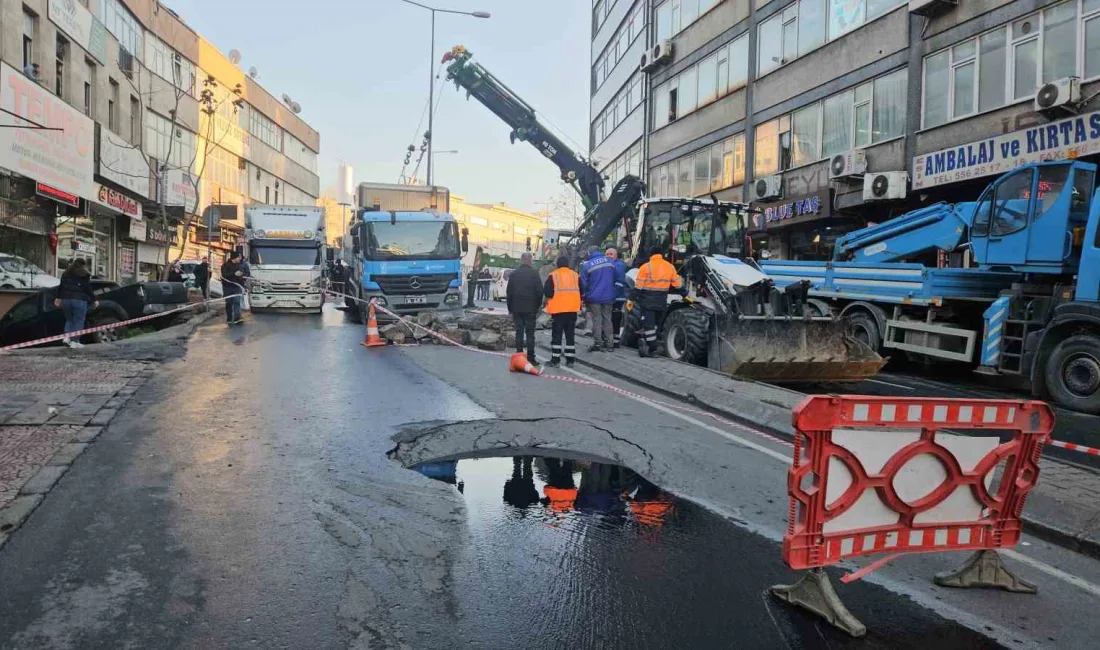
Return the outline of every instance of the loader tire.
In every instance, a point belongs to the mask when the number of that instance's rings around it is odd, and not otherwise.
[[[621,332],[619,341],[621,346],[629,348],[636,348],[638,344],[638,335],[637,331],[641,325],[639,318],[637,316],[637,310],[628,311],[624,310],[621,325]]]
[[[851,336],[867,345],[871,350],[878,351],[882,343],[878,325],[874,317],[869,314],[860,312],[857,312],[846,317],[846,330]]]
[[[1047,359],[1044,371],[1047,388],[1056,403],[1066,408],[1079,412],[1091,414],[1100,414],[1100,339],[1091,334],[1078,334],[1069,337],[1057,344]]]
[[[705,365],[707,360],[707,351],[709,339],[709,319],[706,314],[695,308],[683,308],[674,311],[665,318],[663,329],[664,346],[667,356],[671,359],[699,365]]]

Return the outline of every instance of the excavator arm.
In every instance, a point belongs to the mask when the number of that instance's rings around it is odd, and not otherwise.
[[[521,141],[529,143],[558,167],[563,181],[571,185],[580,195],[586,211],[586,217],[576,230],[575,249],[583,253],[590,246],[601,244],[624,220],[633,217],[636,203],[644,196],[645,186],[637,176],[629,175],[617,182],[606,201],[603,195],[605,182],[598,170],[587,160],[569,148],[537,119],[535,110],[480,64],[471,60],[471,53],[462,46],[456,46],[444,55],[442,63],[448,63],[447,77],[486,107],[512,128],[510,136],[512,142]]]

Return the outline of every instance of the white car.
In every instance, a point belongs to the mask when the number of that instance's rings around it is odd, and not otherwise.
[[[505,301],[507,297],[507,287],[510,276],[513,270],[511,269],[490,269],[493,273],[493,279],[490,286],[490,296],[493,301]]]
[[[58,278],[49,274],[31,262],[21,257],[0,252],[0,289],[37,289],[57,286],[61,282]]]

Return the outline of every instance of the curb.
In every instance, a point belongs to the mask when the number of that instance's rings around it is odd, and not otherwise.
[[[756,420],[749,415],[698,400],[694,395],[678,393],[631,375],[601,366],[584,357],[576,356],[577,363],[623,380],[632,384],[666,396],[687,401],[699,408],[739,423],[757,428],[786,442],[794,442],[793,429],[784,430],[775,426],[773,421]],[[1021,518],[1024,531],[1036,538],[1095,559],[1100,559],[1100,541],[1084,539],[1070,531],[1023,514]],[[789,411],[764,403],[768,407],[789,421],[790,417]],[[549,348],[540,343],[536,346],[549,353]],[[665,362],[679,363],[666,358],[661,359]]]

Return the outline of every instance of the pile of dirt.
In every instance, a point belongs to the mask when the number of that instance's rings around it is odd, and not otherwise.
[[[415,319],[417,324],[429,328],[458,343],[492,351],[503,351],[514,341],[515,333],[512,317],[505,312],[474,309],[440,311],[431,310],[420,312]],[[378,331],[382,338],[393,343],[409,343],[414,342],[431,344],[445,343],[428,334],[425,330],[403,322],[392,322],[381,326]],[[541,314],[537,324],[540,329],[549,328],[549,316]]]

